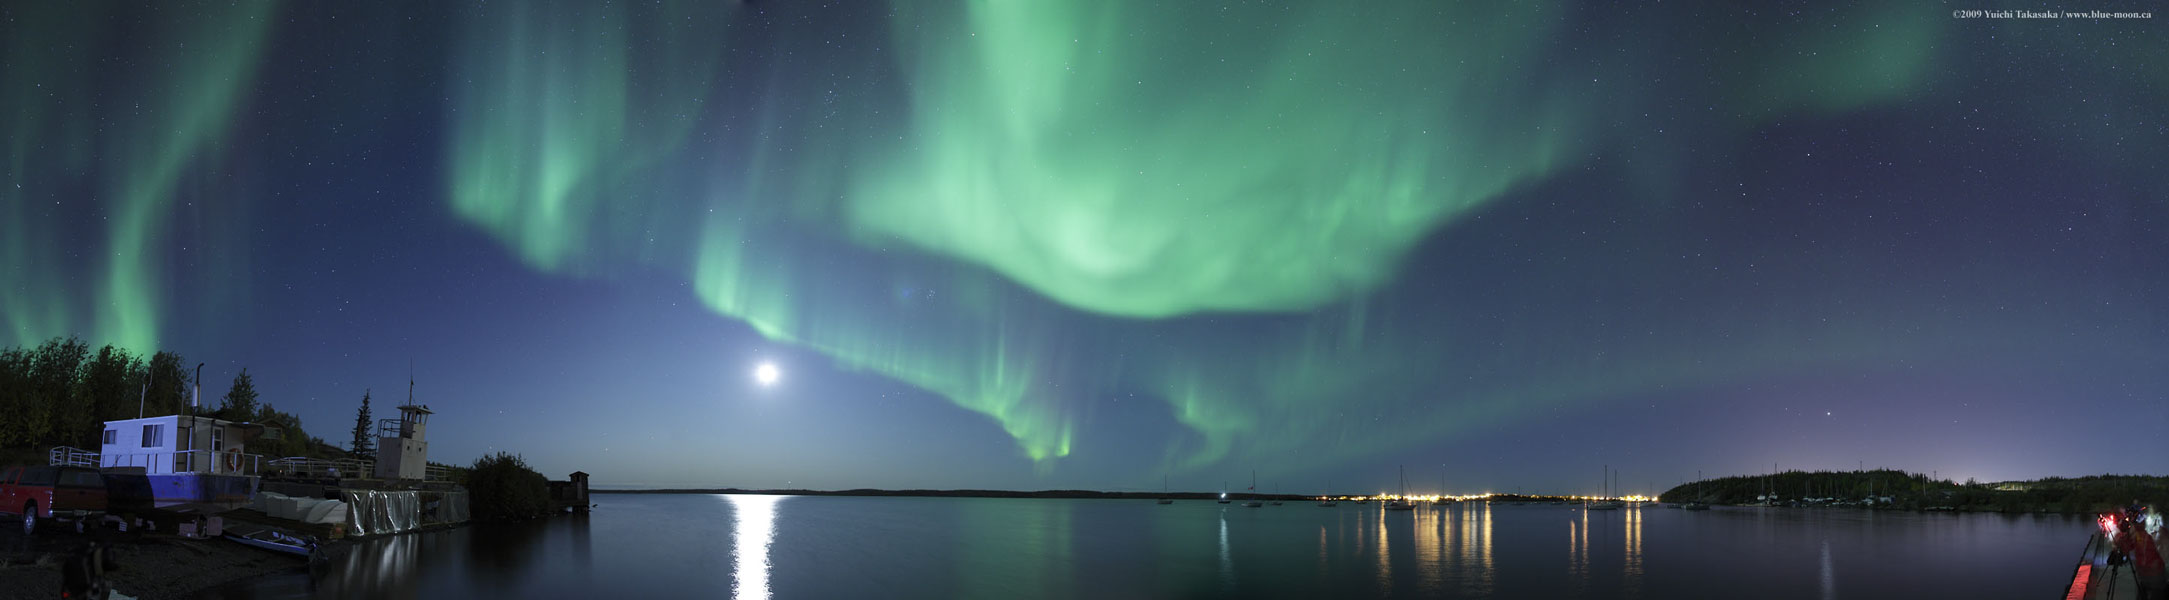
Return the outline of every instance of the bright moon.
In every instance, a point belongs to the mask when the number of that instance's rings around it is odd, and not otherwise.
[[[772,363],[764,363],[758,365],[754,371],[754,377],[757,383],[763,386],[770,386],[777,382],[780,378],[780,370]]]

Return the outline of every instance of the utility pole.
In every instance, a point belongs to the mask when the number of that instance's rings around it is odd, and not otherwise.
[[[139,411],[138,418],[143,418],[144,406],[147,395],[148,386],[155,381],[155,370],[150,370],[147,366],[147,378],[145,383],[139,392]]]
[[[197,424],[197,416],[200,412],[201,370],[205,363],[198,362],[194,382],[194,391],[188,414],[190,427],[189,431],[194,432]],[[192,432],[187,443],[187,448],[192,451],[197,449],[194,443],[194,436]],[[216,448],[211,449],[216,452]]]

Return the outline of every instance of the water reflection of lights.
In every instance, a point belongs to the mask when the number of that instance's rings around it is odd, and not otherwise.
[[[1834,572],[1831,553],[1828,541],[1824,540],[1821,545],[1820,565],[1821,569],[1820,577],[1821,591],[1821,598],[1832,599],[1836,597],[1835,590]]]
[[[1219,544],[1220,576],[1223,584],[1232,586],[1234,582],[1228,535],[1228,527],[1226,519],[1226,509],[1222,507],[1219,522]]]
[[[1629,597],[1639,596],[1641,579],[1643,573],[1640,532],[1642,525],[1639,505],[1620,512],[1622,512],[1625,523],[1624,566],[1624,587]]]
[[[1445,565],[1442,561],[1446,541],[1443,534],[1444,524],[1448,515],[1445,511],[1417,510],[1414,527],[1415,535],[1412,542],[1417,558],[1419,595],[1437,597],[1445,595],[1443,578]]]
[[[786,497],[763,495],[726,495],[734,514],[733,541],[734,580],[732,597],[741,600],[770,598],[771,593],[769,582],[769,550],[774,534],[774,519],[778,504]]]
[[[1569,575],[1579,583],[1586,582],[1587,574],[1587,555],[1586,522],[1588,513],[1584,511],[1578,515],[1578,519],[1568,521],[1570,538],[1569,549]]]
[[[1328,551],[1329,546],[1326,527],[1321,525],[1319,529],[1317,566],[1318,568],[1318,577],[1322,578],[1326,576],[1329,556]]]
[[[1392,589],[1392,573],[1390,555],[1389,533],[1387,522],[1387,511],[1382,509],[1377,511],[1378,519],[1375,525],[1376,529],[1376,546],[1377,554],[1375,562],[1378,567],[1377,580],[1384,594],[1390,594]]]
[[[1495,571],[1492,554],[1491,510],[1489,502],[1463,504],[1460,516],[1458,561],[1460,566],[1458,577],[1461,586],[1470,590],[1479,596],[1489,596]]]

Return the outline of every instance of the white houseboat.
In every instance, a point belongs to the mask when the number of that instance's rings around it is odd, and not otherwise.
[[[182,504],[211,504],[231,507],[246,504],[258,488],[263,456],[245,453],[245,441],[261,437],[277,437],[280,429],[205,417],[170,415],[105,422],[100,452],[94,458],[82,457],[73,462],[91,462],[105,472],[114,492],[131,500],[148,499],[160,507]]]

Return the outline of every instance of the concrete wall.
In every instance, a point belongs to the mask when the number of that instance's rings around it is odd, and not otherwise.
[[[427,441],[397,437],[380,437],[377,444],[376,477],[382,479],[424,479],[427,472]]]

